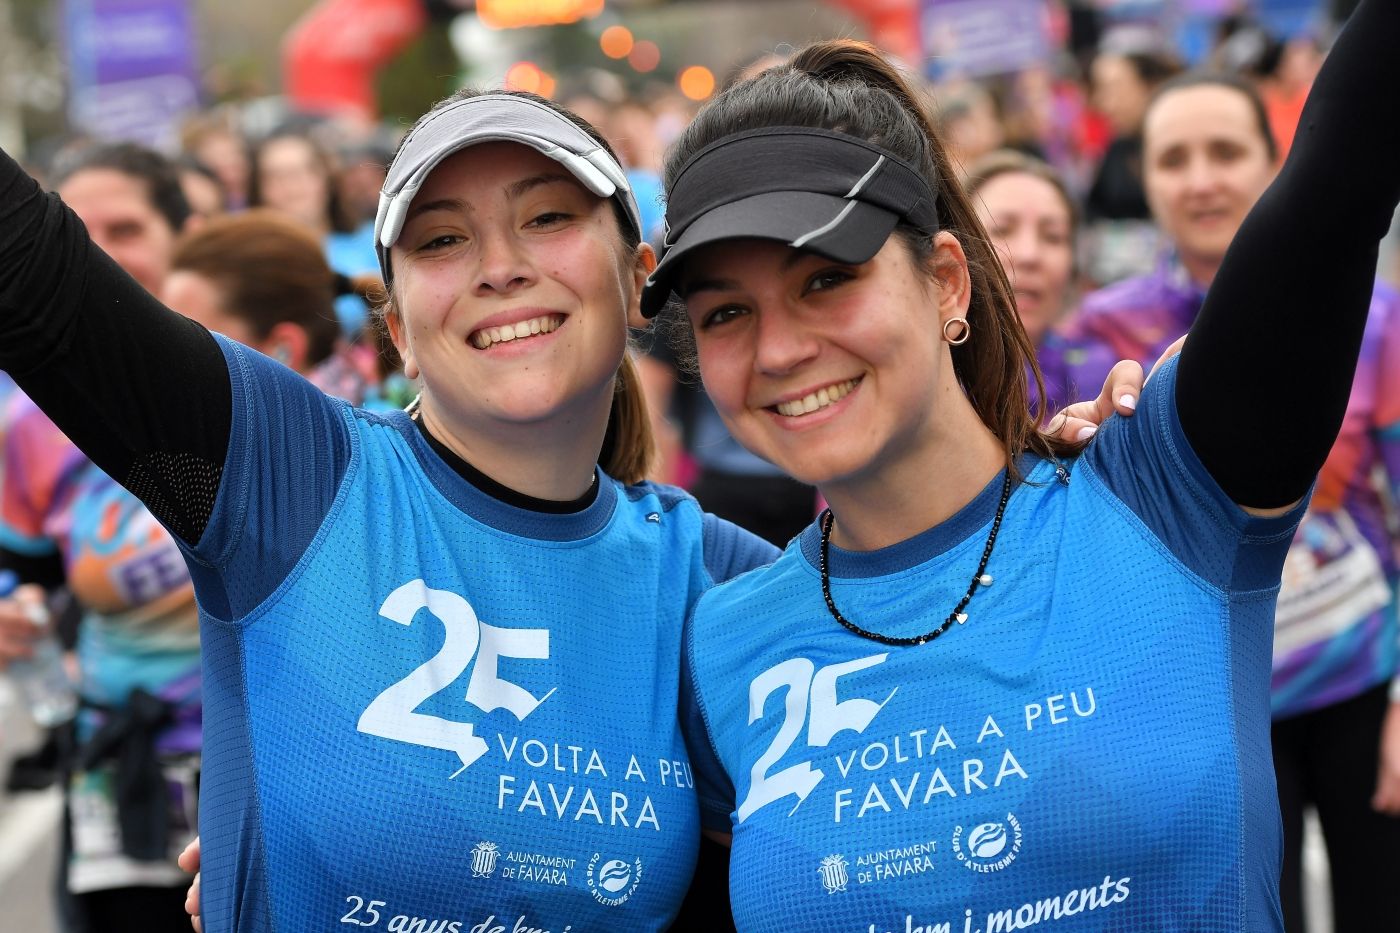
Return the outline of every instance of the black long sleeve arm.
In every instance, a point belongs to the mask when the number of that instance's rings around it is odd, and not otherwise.
[[[1387,231],[1400,194],[1400,54],[1400,1],[1367,0],[1359,6],[1330,53],[1308,99],[1291,152],[1278,177],[1251,212],[1230,247],[1181,354],[1175,397],[1183,430],[1207,470],[1235,502],[1257,508],[1278,508],[1302,498],[1326,458],[1343,421],[1373,286],[1379,242]]]
[[[0,152],[0,365],[93,462],[136,493],[159,519],[189,543],[197,542],[207,524],[223,468],[231,424],[231,388],[223,353],[207,330],[161,305],[91,242],[80,220],[56,196],[43,193],[7,153]]]

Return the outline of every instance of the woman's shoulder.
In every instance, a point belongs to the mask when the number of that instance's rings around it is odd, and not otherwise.
[[[767,542],[756,538],[764,550],[764,560],[755,563],[713,587],[705,594],[696,610],[697,617],[701,615],[725,617],[734,612],[742,612],[751,615],[775,593],[790,591],[791,587],[816,580],[814,567],[802,551],[805,532],[793,538],[781,551]]]
[[[1150,535],[1178,560],[1219,589],[1252,590],[1278,583],[1277,569],[1270,563],[1285,552],[1303,510],[1303,503],[1281,516],[1261,517],[1250,514],[1233,501],[1208,472],[1183,429],[1176,410],[1175,391],[1179,356],[1165,362],[1146,384],[1133,417],[1114,416],[1107,420],[1080,457],[1075,472],[1077,520],[1084,521],[1086,509],[1100,515],[1133,516],[1143,534]]]
[[[704,532],[704,512],[697,500],[686,490],[677,486],[645,480],[634,483],[625,483],[600,470],[600,475],[616,487],[619,508],[628,514],[633,521],[659,527],[674,544],[677,537],[699,542]]]
[[[680,507],[694,508],[697,512],[701,510],[698,502],[689,492],[678,486],[645,480],[630,484],[614,479],[624,499],[631,502],[637,502],[652,499],[668,512]]]
[[[706,568],[715,582],[724,582],[755,568],[770,564],[778,554],[777,549],[756,535],[736,524],[704,511],[701,505],[688,491],[675,486],[644,481],[636,484],[619,484],[623,501],[640,512],[643,521],[656,524],[677,526],[677,533],[699,544]]]

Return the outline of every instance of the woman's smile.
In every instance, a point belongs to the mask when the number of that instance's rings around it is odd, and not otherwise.
[[[845,398],[857,388],[863,376],[830,384],[821,388],[773,405],[770,409],[787,418],[800,418],[828,408]]]
[[[469,343],[479,350],[486,350],[504,343],[520,344],[530,338],[553,333],[561,327],[565,319],[565,315],[558,313],[548,313],[519,319],[516,321],[484,326],[473,331],[468,338]]]

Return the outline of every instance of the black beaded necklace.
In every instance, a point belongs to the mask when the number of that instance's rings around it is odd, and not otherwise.
[[[995,543],[1012,488],[1010,470],[1005,475],[1000,499],[979,564],[966,592],[946,619],[937,627],[923,635],[908,637],[892,637],[867,630],[856,625],[844,617],[836,607],[831,593],[828,561],[833,515],[829,508],[823,512],[821,523],[820,554],[819,568],[822,590],[826,605],[833,618],[844,627],[855,634],[882,644],[894,646],[922,645],[937,638],[949,629],[955,621],[961,625],[969,619],[965,609],[979,586],[990,586],[993,578],[985,571]]]

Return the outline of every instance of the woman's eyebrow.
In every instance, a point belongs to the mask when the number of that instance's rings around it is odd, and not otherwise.
[[[549,172],[519,180],[508,185],[505,190],[508,198],[517,198],[534,189],[543,185],[573,181],[573,176],[561,172],[557,173]],[[456,198],[442,198],[412,206],[405,218],[405,223],[421,214],[433,211],[472,212],[473,208],[469,202]]]
[[[519,197],[539,186],[561,182],[571,183],[575,180],[572,175],[562,172],[548,172],[514,182],[505,189],[508,197],[513,198]]]
[[[675,289],[682,299],[700,291],[711,290],[736,290],[740,287],[738,281],[714,277],[683,282]],[[779,266],[780,273],[786,273],[799,263],[815,254],[805,250],[791,250],[788,255],[784,257]]]
[[[701,291],[715,291],[734,290],[738,288],[738,284],[732,280],[712,278],[682,282],[676,290],[683,300]]]
[[[412,206],[405,217],[405,224],[424,213],[435,211],[465,212],[470,210],[470,206],[461,199],[444,198]]]

